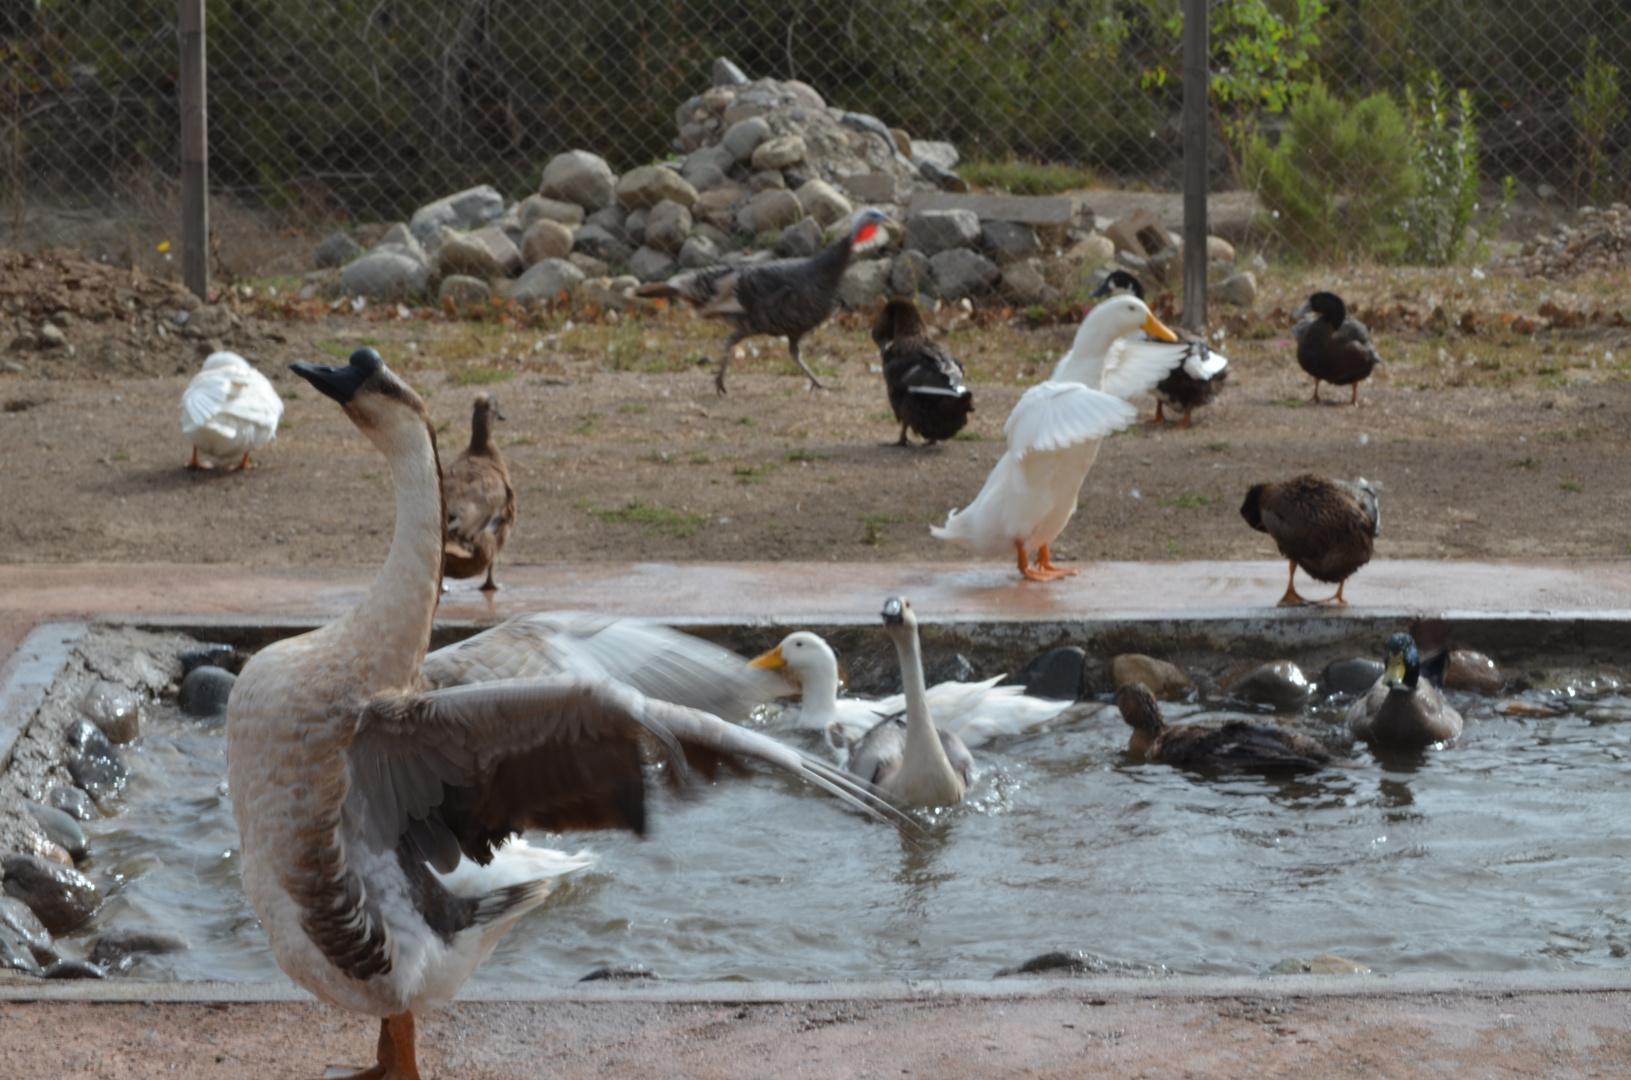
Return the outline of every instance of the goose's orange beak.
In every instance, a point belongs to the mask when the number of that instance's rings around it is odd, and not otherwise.
[[[1147,319],[1142,329],[1149,335],[1163,341],[1171,343],[1176,343],[1180,340],[1175,333],[1152,314]]]
[[[760,669],[779,669],[787,666],[779,644],[776,648],[757,657],[749,662],[748,667]]]

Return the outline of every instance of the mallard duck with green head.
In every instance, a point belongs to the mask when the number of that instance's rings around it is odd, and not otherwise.
[[[1457,738],[1463,730],[1463,717],[1444,699],[1441,689],[1449,653],[1441,651],[1423,662],[1413,636],[1402,631],[1391,636],[1387,644],[1386,665],[1382,676],[1365,695],[1352,703],[1346,721],[1355,737],[1370,744],[1374,750],[1416,751]]]

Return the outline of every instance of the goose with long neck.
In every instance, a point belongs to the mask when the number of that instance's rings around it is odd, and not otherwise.
[[[849,771],[874,785],[879,791],[904,805],[927,808],[955,805],[964,798],[973,775],[973,759],[958,736],[936,728],[928,702],[915,614],[906,598],[890,598],[881,612],[885,630],[895,647],[900,662],[905,701],[904,717],[885,718],[850,746]]]
[[[444,515],[434,434],[422,401],[371,349],[360,349],[346,366],[294,364],[293,369],[332,399],[388,459],[397,491],[396,526],[384,565],[358,607],[326,627],[272,644],[247,662],[228,702],[228,771],[245,888],[282,970],[325,1002],[382,1019],[377,1064],[353,1075],[378,1080],[416,1080],[413,1015],[450,999],[511,926],[549,894],[555,874],[577,868],[583,859],[515,858],[510,838],[526,829],[646,828],[646,757],[654,751],[667,760],[664,778],[677,785],[749,757],[783,768],[880,816],[878,799],[833,768],[698,708],[746,705],[764,690],[760,677],[734,655],[661,628],[590,617],[524,617],[426,657],[442,564]]]
[[[1004,426],[1007,448],[973,502],[963,509],[951,511],[943,527],[931,526],[931,534],[989,557],[1016,554],[1020,573],[1029,580],[1049,581],[1079,573],[1052,563],[1051,542],[1060,534],[1076,509],[1079,491],[1095,461],[1103,438],[1135,422],[1138,411],[1125,399],[1154,386],[1171,369],[1169,359],[1144,351],[1119,348],[1122,339],[1141,330],[1172,343],[1178,338],[1133,296],[1117,296],[1093,308],[1079,327],[1071,349],[1058,363],[1051,379],[1029,389],[1016,404]]]

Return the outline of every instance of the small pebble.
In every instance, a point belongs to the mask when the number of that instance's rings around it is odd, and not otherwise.
[[[75,860],[83,858],[89,853],[88,842],[83,830],[73,816],[61,810],[27,800],[24,804],[51,841],[61,847]]]
[[[122,755],[95,723],[89,720],[82,720],[69,728],[68,739],[70,750],[66,765],[75,782],[99,802],[118,795],[129,778],[129,768]]]
[[[132,690],[111,681],[101,680],[87,690],[80,703],[80,712],[95,723],[110,742],[117,744],[129,743],[139,736],[143,709],[141,697]]]
[[[46,801],[49,806],[68,814],[79,821],[94,821],[99,815],[89,794],[79,787],[59,784],[52,787],[46,794]]]

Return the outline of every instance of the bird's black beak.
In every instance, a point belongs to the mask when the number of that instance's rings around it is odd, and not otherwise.
[[[292,362],[289,368],[308,381],[320,392],[342,405],[349,404],[363,384],[384,366],[383,360],[373,348],[360,348],[353,353],[348,364],[344,366],[314,364],[303,362]]]
[[[889,598],[885,603],[882,612],[882,619],[886,625],[898,625],[904,623],[904,601],[900,598]]]
[[[1111,295],[1112,289],[1109,278],[1097,288],[1089,294],[1089,299],[1099,299],[1107,297]]]

